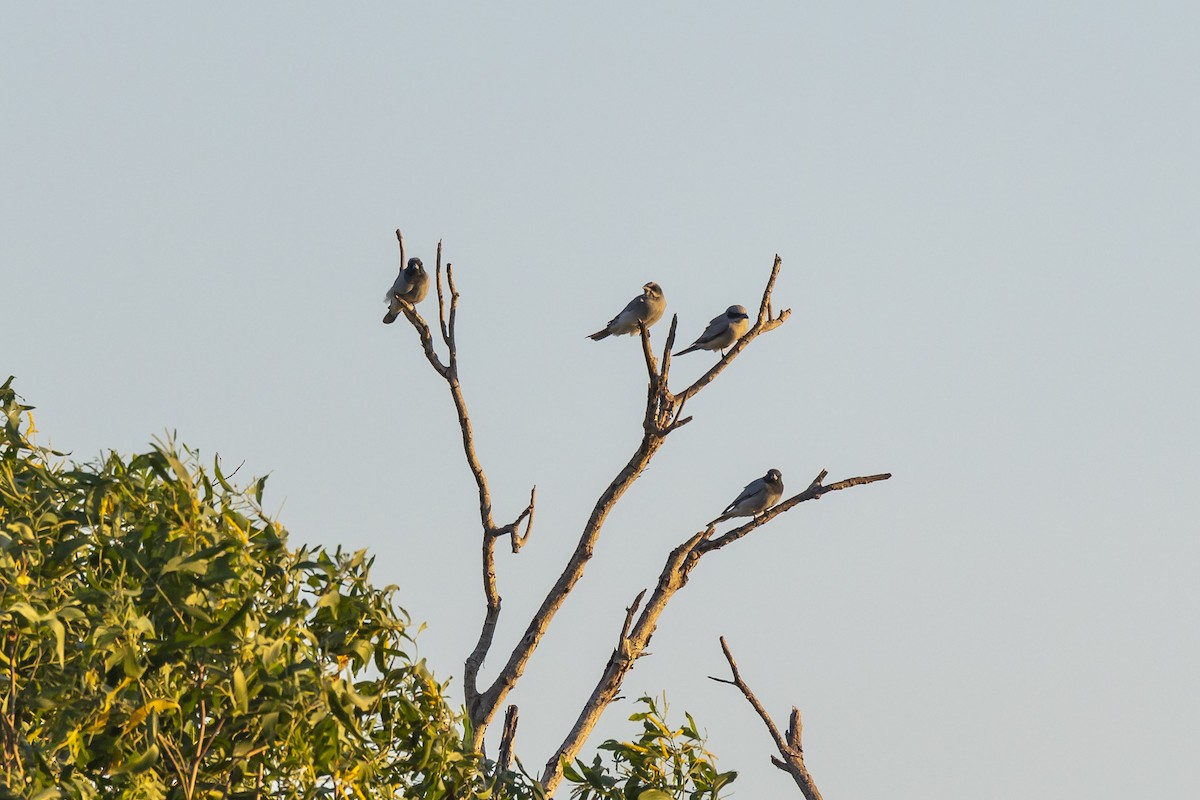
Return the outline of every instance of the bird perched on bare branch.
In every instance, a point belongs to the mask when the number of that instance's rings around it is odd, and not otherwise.
[[[389,305],[389,309],[382,321],[386,324],[390,324],[395,321],[402,309],[401,300],[413,306],[422,301],[427,295],[429,288],[429,278],[423,267],[422,261],[416,257],[408,259],[408,265],[401,268],[398,275],[389,291],[385,296],[385,300]]]
[[[622,311],[617,315],[601,330],[588,337],[597,341],[612,335],[631,335],[639,332],[639,322],[649,327],[659,320],[665,312],[665,298],[661,289],[657,283],[650,282],[643,285],[643,292],[628,303]]]
[[[733,344],[745,334],[749,328],[749,318],[747,310],[742,305],[732,305],[724,313],[712,319],[703,333],[692,345],[674,354],[678,356],[700,349],[715,351],[722,351]]]
[[[723,514],[708,524],[713,525],[734,517],[754,516],[773,506],[781,498],[784,488],[780,471],[772,468],[762,477],[745,486],[742,492],[724,510]]]

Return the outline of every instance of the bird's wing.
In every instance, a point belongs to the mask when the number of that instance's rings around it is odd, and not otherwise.
[[[635,322],[644,316],[645,300],[644,295],[638,295],[625,306],[620,313],[619,313],[610,320],[607,327],[611,328],[619,323]]]
[[[405,274],[403,266],[388,293],[387,300],[393,294],[404,294],[409,290],[410,286]]]
[[[763,479],[757,479],[744,487],[743,491],[726,507],[725,512],[727,512],[744,502],[752,498],[758,494],[767,490]]]
[[[728,327],[728,320],[723,314],[711,320],[705,330],[696,341],[697,344],[710,342],[725,333]]]
[[[646,298],[644,294],[639,294],[627,304],[622,313],[632,313],[641,316],[646,308]]]

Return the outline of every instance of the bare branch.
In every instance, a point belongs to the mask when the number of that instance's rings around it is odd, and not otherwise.
[[[683,396],[676,397],[668,391],[666,377],[668,355],[674,343],[678,319],[673,317],[661,370],[651,346],[648,331],[643,325],[639,331],[647,370],[647,393],[642,440],[634,454],[597,500],[571,557],[559,578],[549,591],[501,670],[485,692],[473,694],[469,685],[477,675],[478,662],[468,675],[468,706],[477,747],[482,741],[483,733],[509,691],[515,686],[554,616],[585,571],[604,523],[615,505],[645,469],[670,432],[690,422],[692,417],[679,418],[683,403],[713,379],[753,337],[782,324],[789,311],[772,318],[764,311],[781,264],[777,255],[768,281],[758,322],[715,369],[700,378]],[[482,661],[495,628],[485,623],[485,629],[469,663]],[[652,601],[643,612],[646,640],[661,609],[651,612],[656,604]],[[604,692],[594,718],[614,696],[625,670],[618,670],[612,692]],[[556,762],[549,770],[555,784],[562,778]],[[698,534],[697,541],[712,533]],[[594,725],[594,719],[585,727]]]
[[[674,314],[668,331],[668,335],[664,345],[662,360],[661,379],[664,384],[667,382],[671,363],[671,356],[675,342],[678,319],[678,315]]]
[[[603,492],[594,507],[572,555],[555,584],[551,587],[505,664],[487,690],[468,703],[476,744],[482,742],[482,733],[509,691],[515,686],[553,618],[585,570],[586,565],[593,555],[596,541],[607,517],[617,502],[644,470],[655,453],[662,444],[664,438],[650,431],[646,431],[638,448],[628,462]],[[485,629],[490,644],[491,631]]]
[[[511,536],[511,547],[514,554],[519,552],[526,542],[529,536],[533,522],[536,502],[536,484],[531,490],[529,504],[513,522],[496,530],[494,536],[498,538],[507,535]],[[527,520],[524,534],[520,534],[520,526],[522,522]]]
[[[790,721],[786,739],[780,732],[770,716],[741,675],[736,662],[723,635],[720,642],[725,657],[730,667],[733,679],[729,680],[709,676],[711,680],[732,685],[738,688],[765,724],[782,758],[771,757],[773,764],[791,775],[807,800],[822,800],[821,795],[804,763],[801,736],[802,726],[799,709],[792,707]]]
[[[786,512],[800,503],[810,500],[817,499],[830,492],[890,479],[892,473],[887,473],[849,478],[824,487],[821,482],[827,474],[827,470],[822,470],[812,483],[802,492],[776,505],[742,525],[729,531],[721,536],[704,543],[701,548],[705,552],[719,549],[743,537],[777,516]]]
[[[617,695],[625,676],[643,652],[655,629],[659,617],[674,594],[686,584],[691,572],[705,554],[732,542],[807,499],[817,497],[826,492],[885,479],[891,474],[848,479],[826,487],[819,485],[826,474],[823,469],[815,481],[802,493],[778,505],[717,540],[711,540],[716,525],[710,523],[705,529],[694,534],[670,553],[655,587],[640,616],[630,629],[629,616],[632,612],[628,609],[621,640],[623,647],[617,650],[609,660],[592,694],[584,706],[573,728],[546,766],[540,781],[550,795],[562,780],[562,764],[575,758],[605,709]]]
[[[448,346],[450,357],[450,365],[452,370],[456,370],[457,362],[456,335],[456,320],[459,295],[454,282],[453,269],[452,264],[447,263],[446,270],[447,282],[451,297],[448,326],[449,334]],[[439,244],[439,259],[440,257],[440,242]]]
[[[648,384],[652,392],[656,390],[660,376],[658,370],[658,364],[651,345],[648,328],[644,322],[638,321],[640,339],[648,375]]]
[[[760,303],[759,314],[754,324],[715,365],[702,375],[678,396],[683,402],[691,398],[711,382],[758,336],[779,327],[791,314],[791,309],[785,309],[774,317],[771,311],[771,295],[783,261],[777,254]]]
[[[395,231],[399,246],[400,256],[400,268],[402,269],[406,266],[405,249],[404,240],[400,229],[399,228]]]
[[[416,309],[405,300],[398,299],[403,314],[416,330],[426,357],[437,373],[448,380],[450,375],[449,368],[442,363],[434,348],[430,328]]]
[[[555,584],[551,588],[503,667],[485,692],[473,694],[470,685],[477,674],[478,666],[491,643],[494,626],[486,626],[476,650],[468,661],[468,707],[477,746],[482,742],[483,732],[508,693],[516,684],[554,616],[584,572],[604,523],[617,502],[645,469],[671,429],[665,424],[674,410],[674,400],[668,391],[650,342],[648,329],[643,325],[640,332],[648,378],[642,440],[634,454],[597,500],[581,534],[576,548]],[[674,342],[677,318],[673,318],[667,340],[669,346]]]
[[[605,709],[615,700],[625,676],[642,655],[656,628],[658,619],[673,595],[686,583],[691,570],[699,560],[697,545],[709,534],[707,530],[695,534],[673,550],[669,556],[656,585],[640,616],[631,627],[631,620],[643,595],[644,590],[627,610],[621,637],[596,686],[568,735],[546,764],[540,781],[548,795],[552,795],[562,778],[562,763],[568,763],[576,757]]]
[[[513,742],[516,734],[518,719],[518,707],[514,705],[509,705],[506,710],[505,717],[497,763],[498,771],[503,772],[507,771],[511,762]]]
[[[448,352],[447,362],[443,363],[435,351],[430,327],[411,304],[401,303],[402,312],[417,332],[428,361],[447,384],[454,404],[461,431],[464,455],[477,487],[482,535],[482,581],[486,605],[484,619],[478,641],[466,660],[464,671],[464,691],[469,710],[475,708],[479,701],[478,674],[492,643],[501,608],[501,598],[498,591],[495,564],[495,540],[506,533],[512,536],[513,553],[517,553],[528,539],[534,516],[535,489],[531,492],[530,503],[513,522],[505,526],[498,526],[493,516],[490,492],[486,476],[477,453],[472,426],[459,380],[457,354],[456,321],[459,294],[455,285],[452,264],[446,263],[443,283],[442,244],[439,240],[435,264],[439,328]],[[481,745],[483,726],[476,728],[477,740],[473,743],[477,748]],[[403,252],[403,237],[397,229],[397,237]],[[524,533],[519,532],[522,521],[526,523]]]
[[[443,341],[449,346],[451,339],[451,333],[448,327],[443,286],[442,271],[442,243],[439,239],[437,250],[435,264],[435,274],[438,302],[439,324],[442,335]]]
[[[638,594],[630,605],[626,609],[626,615],[618,641],[617,649],[614,654],[627,651],[627,647],[629,631],[635,615],[647,591],[643,589]]]
[[[481,749],[487,727],[507,695],[518,682],[552,620],[584,572],[608,515],[632,484],[642,474],[669,434],[693,419],[681,416],[686,402],[717,377],[754,338],[781,325],[791,312],[772,313],[771,296],[782,260],[776,255],[754,326],[716,364],[677,397],[667,389],[678,318],[673,316],[660,364],[653,351],[646,326],[639,329],[647,375],[647,393],[641,441],[632,456],[599,496],[563,571],[548,592],[492,683],[484,691],[479,688],[479,671],[493,643],[502,604],[496,584],[495,540],[508,534],[515,554],[528,540],[535,513],[536,487],[531,491],[530,502],[511,524],[499,527],[493,518],[490,491],[476,451],[471,423],[459,382],[456,337],[457,291],[450,262],[443,283],[440,241],[436,263],[439,327],[449,355],[444,364],[434,350],[430,328],[412,306],[402,306],[405,316],[417,331],[428,361],[448,384],[460,424],[465,457],[477,485],[483,534],[481,554],[486,611],[479,638],[464,667],[464,692],[473,735],[472,748]],[[547,765],[541,782],[550,794],[562,779],[561,764],[576,755],[605,708],[615,700],[624,677],[644,652],[667,602],[687,581],[690,572],[705,553],[736,540],[796,504],[833,490],[891,477],[887,475],[853,479],[828,487],[820,487],[823,473],[804,496],[798,495],[713,542],[713,525],[693,535],[671,553],[646,606],[638,614],[643,592],[627,610],[620,639],[596,688],[564,742]],[[510,707],[512,731],[507,720],[502,741],[502,755],[507,764],[515,725],[515,708]]]

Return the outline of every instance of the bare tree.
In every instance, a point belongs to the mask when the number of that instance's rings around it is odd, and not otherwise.
[[[491,649],[501,609],[495,565],[495,542],[506,535],[515,554],[527,542],[534,519],[537,487],[531,489],[529,502],[512,522],[502,525],[495,522],[487,479],[475,448],[473,431],[459,379],[455,322],[459,297],[451,263],[442,266],[442,247],[439,241],[435,268],[440,336],[447,353],[445,362],[438,354],[430,326],[413,306],[402,302],[402,312],[415,329],[428,362],[448,385],[460,425],[465,456],[478,489],[482,535],[482,578],[485,608],[479,639],[464,663],[464,689],[474,748],[481,750],[486,730],[510,691],[514,688],[556,614],[585,571],[609,513],[646,468],[669,435],[693,420],[682,416],[686,403],[714,381],[757,337],[784,324],[791,310],[772,311],[772,292],[783,261],[776,255],[753,324],[716,364],[677,394],[669,390],[669,374],[678,318],[673,316],[660,360],[655,356],[646,327],[641,327],[641,345],[647,373],[647,390],[640,442],[625,465],[601,493],[560,576],[551,587],[493,681],[485,686],[480,683],[479,671]],[[800,503],[822,497],[826,493],[891,478],[890,473],[855,477],[824,486],[826,473],[823,469],[806,489],[714,539],[714,524],[690,536],[669,554],[659,578],[643,609],[644,589],[628,607],[617,644],[595,688],[563,742],[548,759],[540,780],[549,795],[561,781],[563,762],[575,758],[606,707],[617,697],[622,681],[646,647],[668,602],[687,582],[689,574],[703,556],[735,542]],[[500,750],[507,759],[516,727],[516,707],[510,707]],[[404,239],[397,229],[401,265],[405,264]]]

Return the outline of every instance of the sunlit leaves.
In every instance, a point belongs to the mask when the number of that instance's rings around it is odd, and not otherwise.
[[[111,453],[98,464],[71,464],[28,440],[27,407],[19,403],[9,381],[0,389],[5,425],[0,445],[0,666],[0,785],[21,796],[155,798],[248,797],[268,786],[272,797],[471,797],[485,791],[474,756],[464,755],[458,717],[449,710],[442,687],[412,658],[407,619],[394,603],[392,587],[379,591],[369,581],[370,558],[366,554],[287,547],[285,532],[260,508],[265,478],[241,490],[217,466],[211,479],[195,454],[168,441],[130,459]]]
[[[610,754],[610,764],[597,755],[590,765],[578,759],[574,764],[564,764],[564,778],[573,785],[572,797],[584,800],[717,800],[721,790],[736,778],[736,772],[718,772],[714,757],[704,746],[704,742],[691,715],[685,715],[688,723],[678,728],[671,728],[665,720],[666,706],[660,713],[659,702],[644,696],[638,700],[646,708],[630,716],[630,721],[642,723],[642,734],[634,741],[622,742],[610,739],[599,746]]]
[[[395,587],[375,588],[368,579],[373,560],[367,553],[288,546],[286,532],[261,509],[265,477],[239,488],[214,459],[211,478],[195,453],[168,441],[128,458],[110,452],[98,463],[74,464],[30,441],[27,406],[20,404],[9,380],[0,387],[0,725],[0,797],[142,800],[380,798],[545,800],[543,789],[520,765],[503,772],[464,745],[472,739],[464,719],[450,710],[442,685],[414,652],[407,617],[394,602]],[[631,718],[643,728],[637,740],[602,744],[609,757],[565,767],[576,797],[620,800],[713,800],[735,774],[717,772],[690,715],[682,728],[670,729],[652,701],[642,698],[647,708]]]

